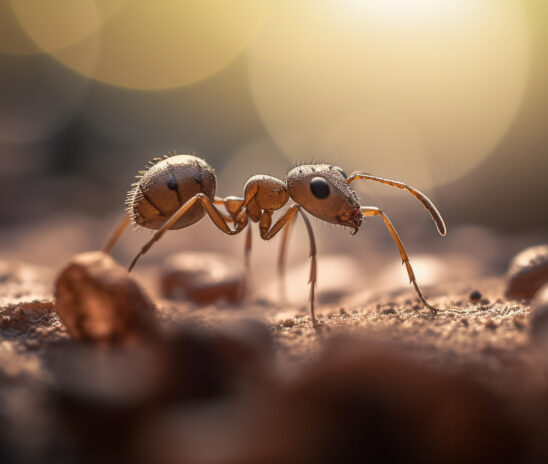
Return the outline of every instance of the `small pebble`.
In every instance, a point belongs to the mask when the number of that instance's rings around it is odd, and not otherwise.
[[[480,301],[482,297],[482,293],[477,290],[475,290],[470,293],[469,298],[471,302],[476,303]]]
[[[463,318],[459,321],[466,327],[470,326],[469,325],[469,323],[467,319]]]
[[[488,329],[492,330],[496,330],[498,326],[496,322],[491,319],[488,319],[485,324],[485,327]]]
[[[548,342],[548,284],[543,286],[539,292],[536,295],[531,305],[532,308],[530,324],[531,335],[534,339]]]
[[[284,327],[293,327],[295,324],[295,320],[293,319],[287,319],[280,321],[280,325]]]
[[[524,250],[515,256],[511,261],[507,275],[507,285],[505,293],[506,297],[516,299],[524,298],[531,299],[535,294],[544,284],[548,283],[548,245],[538,245]]]
[[[155,306],[146,293],[128,273],[108,255],[102,252],[87,252],[75,256],[60,272],[55,282],[55,294],[56,300],[54,308],[72,338],[97,342],[122,343],[155,337],[157,333],[157,322],[155,318]]]
[[[214,253],[194,252],[176,254],[167,259],[163,267],[160,278],[161,284],[161,290],[164,297],[174,299],[189,300],[197,304],[210,304],[220,300],[225,300],[235,304],[242,301],[246,293],[246,282],[244,269],[242,263],[226,255]]]

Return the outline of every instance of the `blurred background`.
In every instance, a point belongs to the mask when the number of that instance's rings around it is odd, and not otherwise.
[[[548,229],[546,179],[548,163],[548,59],[547,2],[543,0],[232,0],[149,1],[145,0],[0,0],[0,219],[3,256],[57,265],[73,252],[99,247],[123,208],[126,193],[136,173],[150,159],[171,150],[200,153],[218,172],[218,195],[240,195],[247,177],[262,172],[282,177],[298,161],[339,164],[347,172],[359,170],[404,181],[428,193],[445,216],[450,234],[458,227],[478,227],[502,237],[545,236]],[[442,246],[428,217],[412,197],[383,185],[356,185],[364,204],[375,204],[389,211],[404,240],[420,242],[419,251]],[[203,233],[198,247],[225,249],[234,245],[209,223],[195,226]],[[148,235],[138,234],[125,253],[129,256]],[[178,248],[196,248],[192,238],[176,240]],[[473,251],[474,234],[458,242]],[[387,244],[391,241],[380,224],[373,227]],[[337,241],[349,238],[337,231]]]

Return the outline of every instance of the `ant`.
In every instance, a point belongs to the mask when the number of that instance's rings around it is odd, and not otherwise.
[[[278,269],[282,277],[289,234],[299,213],[303,219],[308,233],[310,248],[310,309],[313,327],[317,327],[314,309],[317,272],[316,247],[313,231],[306,212],[324,221],[353,229],[353,235],[357,232],[365,216],[380,216],[397,246],[411,282],[422,304],[434,312],[438,311],[426,301],[417,283],[407,254],[399,236],[387,215],[378,207],[360,205],[357,195],[350,186],[352,182],[362,179],[378,182],[409,191],[429,212],[441,235],[446,235],[446,226],[439,212],[431,200],[418,190],[402,182],[386,179],[357,171],[349,176],[339,167],[325,164],[301,165],[291,170],[284,181],[267,175],[254,175],[245,183],[243,197],[229,196],[222,198],[215,196],[216,178],[213,168],[204,160],[191,154],[172,154],[159,158],[154,158],[149,164],[147,170],[141,171],[128,194],[126,213],[109,238],[103,250],[109,252],[125,229],[131,223],[157,231],[141,249],[129,266],[129,273],[138,261],[168,230],[185,228],[197,222],[207,214],[216,226],[227,235],[236,235],[245,229],[249,221],[258,222],[262,240],[270,240],[283,230]],[[248,270],[251,245],[251,228],[248,226],[245,244],[245,263]],[[273,223],[272,214],[287,204],[290,198],[295,202]],[[216,206],[223,206],[228,214],[219,210]]]

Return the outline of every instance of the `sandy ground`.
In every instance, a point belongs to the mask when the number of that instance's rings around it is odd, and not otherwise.
[[[281,305],[272,272],[267,280],[260,264],[266,255],[260,251],[252,288],[241,304],[222,302],[206,305],[164,299],[158,294],[159,263],[145,263],[136,273],[136,277],[153,297],[161,324],[167,333],[175,328],[195,328],[221,332],[243,321],[258,321],[273,344],[274,362],[264,367],[289,382],[302,379],[302,372],[322,366],[331,346],[342,344],[359,352],[382,350],[405,354],[406,358],[436,372],[465,376],[503,397],[545,388],[548,369],[544,345],[530,336],[530,301],[504,298],[506,282],[502,262],[508,260],[497,253],[503,242],[482,231],[473,237],[481,236],[487,245],[483,256],[459,254],[456,240],[441,259],[433,254],[418,254],[414,261],[424,293],[439,310],[436,315],[418,305],[413,289],[405,281],[404,273],[395,259],[382,266],[378,272],[368,274],[338,250],[319,258],[320,272],[317,314],[320,325],[319,330],[312,327],[306,299],[307,261],[290,262],[288,273],[289,302]],[[14,462],[46,461],[53,456],[63,456],[65,443],[51,436],[58,424],[51,418],[57,414],[54,400],[59,390],[59,375],[52,360],[61,352],[75,346],[54,310],[53,285],[59,266],[41,266],[12,260],[0,262],[0,451]],[[522,242],[515,240],[503,244],[508,254]],[[381,246],[376,252],[370,248],[370,256],[377,257],[389,249]],[[218,462],[196,457],[183,462]],[[477,290],[482,294],[473,301],[470,295]],[[248,462],[270,462],[266,460],[249,458]],[[257,285],[264,280],[269,281],[269,286]],[[68,446],[71,454],[75,445],[71,442]],[[460,233],[465,237],[472,232],[468,230]]]
[[[435,315],[420,305],[412,289],[400,289],[364,297],[359,292],[340,297],[335,301],[318,305],[317,316],[320,326],[318,330],[312,327],[308,305],[282,305],[274,299],[251,298],[238,305],[221,302],[205,306],[157,298],[156,302],[161,321],[165,326],[182,325],[218,328],[230,322],[246,319],[262,321],[269,326],[275,341],[277,356],[282,364],[293,366],[313,362],[320,354],[323,346],[329,338],[350,337],[362,339],[369,344],[373,342],[401,346],[422,361],[450,368],[475,365],[482,373],[484,380],[498,384],[509,381],[508,364],[526,360],[530,350],[529,323],[530,303],[504,299],[505,279],[485,276],[468,283],[448,283],[424,288],[430,300],[440,311]],[[19,263],[1,263],[1,322],[0,367],[3,377],[28,376],[32,380],[44,381],[48,376],[42,362],[51,343],[70,338],[54,311],[52,288],[55,274],[52,270]],[[471,301],[470,294],[480,288],[481,296],[480,301]],[[153,270],[141,273],[141,279],[153,274]]]

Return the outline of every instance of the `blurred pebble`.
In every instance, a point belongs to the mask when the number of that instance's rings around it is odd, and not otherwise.
[[[237,322],[229,323],[221,328],[213,330],[190,327],[179,329],[171,335],[166,350],[166,354],[172,367],[169,380],[173,395],[180,400],[208,399],[229,396],[243,388],[263,382],[273,374],[274,343],[268,327],[259,321],[251,320],[242,320]]]
[[[316,464],[377,462],[456,463],[516,462],[523,449],[523,439],[514,420],[507,412],[503,400],[470,379],[468,373],[448,374],[425,366],[403,355],[346,341],[338,348],[328,347],[322,358],[269,399],[255,406],[249,414],[250,423],[241,429],[240,442],[231,434],[233,450],[225,450],[223,463],[312,463]]]
[[[177,254],[167,259],[162,269],[161,276],[161,290],[164,297],[174,299],[187,299],[197,304],[209,304],[221,300],[237,303],[242,301],[246,292],[246,281],[244,269],[242,263],[226,255],[213,253],[190,252]]]
[[[519,315],[515,317],[514,316],[513,323],[517,330],[522,330],[524,329],[526,324],[524,316]]]
[[[206,329],[194,327],[187,327],[164,333],[164,337],[151,343],[125,347],[112,347],[107,350],[98,350],[90,346],[68,342],[59,348],[52,357],[52,366],[55,380],[54,385],[61,397],[85,408],[92,407],[100,415],[102,410],[123,410],[141,408],[151,403],[191,401],[221,397],[235,392],[247,380],[255,383],[271,375],[274,344],[268,328],[258,321],[244,320],[229,324],[221,329]]]
[[[140,345],[128,347],[111,347],[107,350],[100,350],[93,346],[69,341],[56,347],[50,358],[52,377],[52,397],[59,424],[56,433],[62,435],[79,456],[78,462],[88,463],[103,462],[124,462],[123,456],[138,424],[145,418],[147,413],[159,405],[166,378],[169,372],[161,352],[150,345]]]
[[[536,294],[531,304],[532,308],[530,324],[531,337],[538,341],[542,341],[548,345],[548,284],[546,284]]]
[[[59,273],[55,285],[55,310],[71,336],[75,338],[94,342],[125,343],[151,338],[157,335],[157,323],[155,317],[155,306],[146,293],[128,273],[108,255],[102,252],[88,252],[77,255]]]
[[[505,295],[509,298],[518,299],[523,298],[528,299],[532,298],[541,286],[548,282],[548,245],[540,245],[528,248],[517,254],[511,261],[507,275],[507,285]]]
[[[183,405],[189,410],[196,407],[234,398],[242,398],[254,390],[260,391],[269,384],[276,371],[274,367],[274,345],[268,326],[253,320],[244,320],[229,324],[220,329],[208,329],[193,327],[178,328],[151,343],[99,350],[94,347],[70,341],[58,348],[51,357],[55,406],[64,427],[63,432],[80,454],[88,458],[84,462],[111,462],[135,462],[134,458],[126,461],[128,449],[135,447],[136,433],[156,414]],[[158,455],[156,460],[146,462],[162,462]]]
[[[476,303],[480,301],[482,297],[482,293],[477,290],[475,290],[470,293],[469,298],[472,303]]]

